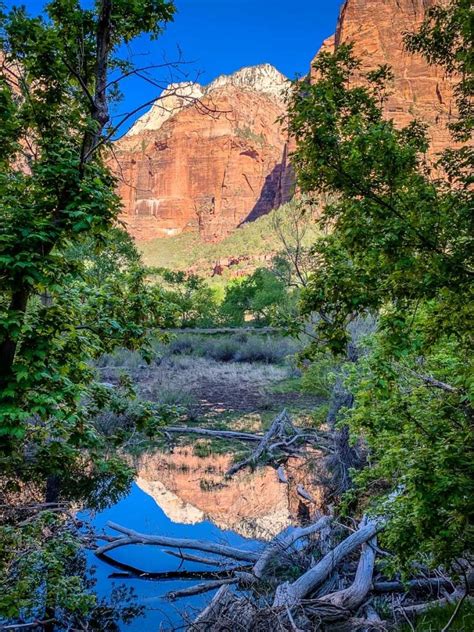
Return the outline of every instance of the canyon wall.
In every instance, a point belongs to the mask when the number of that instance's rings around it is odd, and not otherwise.
[[[282,95],[287,81],[273,66],[265,65],[241,70],[233,75],[219,77],[207,87],[187,83],[170,86],[163,96],[115,146],[112,165],[119,179],[119,192],[124,203],[123,219],[134,238],[144,240],[175,235],[188,230],[198,231],[204,240],[219,240],[242,223],[256,218],[290,199],[292,182],[288,162],[288,151],[285,133],[276,120],[285,113]]]
[[[432,145],[431,150],[432,156],[451,144],[451,139],[446,125],[452,120],[455,107],[453,95],[453,79],[446,76],[442,68],[428,65],[420,55],[413,55],[404,50],[403,33],[417,31],[428,8],[434,4],[436,0],[346,0],[341,10],[335,34],[324,42],[322,50],[333,52],[336,47],[343,43],[353,43],[354,56],[363,62],[359,72],[363,74],[383,64],[387,64],[391,67],[394,77],[385,111],[387,117],[393,119],[398,126],[405,126],[416,117],[429,125],[429,135]]]
[[[289,147],[284,131],[277,121],[285,112],[283,94],[288,80],[274,68],[268,64],[240,70],[232,75],[219,77],[207,87],[192,83],[173,84],[155,104],[115,146],[113,165],[119,179],[119,191],[124,203],[122,219],[133,236],[142,241],[179,234],[184,231],[198,231],[203,240],[216,241],[233,231],[243,222],[252,220],[291,198],[293,187],[292,175],[288,160]],[[362,60],[361,74],[381,64],[390,64],[395,76],[388,101],[385,106],[386,115],[399,126],[405,125],[415,117],[428,123],[433,155],[451,143],[446,125],[453,118],[454,104],[452,82],[440,68],[430,66],[418,55],[411,55],[404,50],[403,33],[417,29],[433,0],[346,0],[341,9],[335,35],[325,41],[321,50],[332,51],[343,42],[353,42],[355,55]]]

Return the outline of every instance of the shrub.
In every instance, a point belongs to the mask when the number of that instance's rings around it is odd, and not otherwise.
[[[327,356],[323,356],[316,359],[305,371],[301,379],[302,389],[307,392],[316,395],[329,398],[335,381],[335,373],[336,367],[333,359]]]
[[[288,339],[279,339],[268,337],[258,337],[249,338],[245,343],[241,345],[236,355],[236,361],[241,362],[259,362],[269,364],[276,364],[280,363],[289,355],[295,352],[295,343]]]
[[[185,337],[181,336],[172,340],[169,345],[167,350],[170,355],[188,355],[192,354],[195,349],[195,341],[192,337],[188,336]]]
[[[226,362],[234,361],[238,352],[239,345],[238,342],[231,338],[226,339],[210,340],[202,346],[204,351],[203,355],[211,358],[217,361]]]

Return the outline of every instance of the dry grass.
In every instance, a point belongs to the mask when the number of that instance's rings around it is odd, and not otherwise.
[[[202,425],[217,424],[250,429],[255,431],[263,429],[275,413],[287,406],[295,416],[302,415],[319,403],[298,389],[298,380],[295,376],[294,355],[298,343],[284,338],[259,334],[234,334],[222,336],[207,336],[192,334],[184,334],[176,337],[166,346],[157,344],[155,360],[147,366],[137,354],[122,350],[111,356],[104,356],[98,364],[103,380],[115,384],[124,371],[130,375],[141,398],[161,404],[179,406],[185,409],[189,421],[199,421]],[[244,361],[244,357],[250,357],[252,361]]]

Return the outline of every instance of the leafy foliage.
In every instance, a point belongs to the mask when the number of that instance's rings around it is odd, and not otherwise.
[[[260,325],[267,325],[271,323],[272,312],[277,305],[281,305],[288,302],[289,298],[285,284],[266,268],[258,268],[252,275],[230,283],[227,287],[221,309],[225,321],[233,325],[243,325],[247,319],[251,319]]]
[[[399,130],[382,113],[391,70],[384,66],[361,78],[360,66],[348,45],[340,45],[334,54],[322,53],[315,63],[317,80],[296,85],[289,103],[289,130],[297,143],[294,162],[301,190],[334,196],[324,209],[320,224],[329,234],[318,239],[313,248],[313,272],[302,294],[302,314],[317,314],[318,343],[338,354],[344,354],[351,339],[348,324],[371,313],[378,319],[378,329],[362,359],[352,367],[351,386],[356,405],[340,421],[349,424],[355,437],[363,435],[370,449],[370,463],[356,478],[360,490],[368,494],[373,509],[391,514],[385,539],[403,564],[424,554],[434,563],[447,563],[472,547],[472,452],[472,367],[468,360],[472,346],[472,303],[473,252],[472,195],[466,170],[469,150],[448,150],[439,158],[435,170],[427,157],[429,143],[424,125],[416,121]],[[430,12],[420,33],[408,39],[413,49],[426,54],[429,61],[443,64],[448,71],[469,68],[469,54],[462,52],[462,39],[469,31],[467,3],[453,1],[449,9]],[[456,133],[469,128],[468,112],[461,107]],[[472,84],[472,75],[464,74],[458,89],[464,96]],[[395,489],[398,494],[389,511],[385,500]]]
[[[118,55],[122,46],[144,31],[155,38],[174,14],[173,4],[164,0],[138,2],[99,0],[84,10],[78,0],[52,0],[44,17],[30,18],[23,7],[0,13],[0,312],[0,428],[1,498],[20,509],[33,498],[48,502],[76,499],[102,505],[127,490],[133,472],[116,453],[127,434],[105,432],[93,421],[100,410],[123,408],[135,393],[126,380],[114,390],[99,383],[92,363],[104,353],[119,347],[142,350],[145,357],[151,353],[148,338],[153,329],[165,325],[172,317],[158,288],[151,287],[133,244],[115,224],[121,206],[115,191],[115,181],[104,162],[104,152],[111,133],[109,107],[119,96],[118,83],[110,75],[133,70],[129,62]],[[91,601],[78,575],[67,567],[78,551],[75,535],[52,519],[41,516],[16,524],[15,517],[2,516],[2,574],[5,590],[1,603],[0,617],[36,616],[36,610],[57,617],[62,610],[84,614]],[[158,424],[149,406],[143,403],[134,418],[139,429],[149,432]],[[13,560],[3,548],[11,545],[20,562]],[[49,536],[47,521],[51,519],[57,539]]]
[[[163,290],[163,299],[173,316],[173,322],[180,328],[213,326],[216,322],[218,305],[215,293],[206,283],[203,279],[194,274],[190,274],[180,271],[174,271],[167,269],[155,269],[151,271],[160,277]]]

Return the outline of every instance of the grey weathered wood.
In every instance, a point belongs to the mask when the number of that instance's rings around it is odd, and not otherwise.
[[[276,591],[273,606],[276,607],[296,604],[302,599],[307,596],[331,574],[342,559],[351,553],[363,544],[374,537],[380,528],[380,524],[375,521],[370,522],[349,536],[327,554],[312,568],[307,571],[291,584],[287,582],[279,586]]]
[[[260,442],[256,448],[250,456],[242,461],[235,464],[227,471],[226,476],[231,477],[239,471],[249,466],[256,464],[262,455],[269,446],[272,439],[281,435],[285,424],[292,424],[285,409],[273,420],[273,421],[266,433],[262,437]]]
[[[229,560],[221,560],[217,558],[209,558],[201,556],[189,554],[181,551],[165,550],[164,552],[169,555],[176,557],[184,561],[189,561],[193,562],[212,566],[225,567],[229,566]]]
[[[371,587],[375,563],[375,555],[376,538],[374,537],[368,541],[368,544],[362,544],[362,550],[353,584],[347,588],[325,596],[320,599],[327,601],[333,604],[349,610],[355,610],[362,603],[369,592]]]
[[[288,479],[286,475],[285,471],[282,465],[280,465],[277,470],[277,472],[278,478],[280,482],[286,484],[288,483]]]
[[[224,557],[251,562],[255,562],[259,559],[259,554],[255,552],[243,550],[203,540],[181,538],[177,538],[155,535],[144,534],[117,524],[112,522],[107,522],[108,527],[123,534],[123,535],[111,540],[106,544],[96,549],[95,554],[100,555],[108,552],[116,548],[133,544],[152,545],[163,546],[173,548],[197,550],[216,554]]]
[[[172,591],[166,594],[166,598],[170,600],[174,600],[208,592],[217,588],[228,585],[237,583],[239,579],[233,578],[228,578],[212,581],[208,581],[190,586],[176,591]]]
[[[405,582],[395,581],[384,581],[386,582],[378,581],[373,584],[373,591],[379,593],[405,592],[411,590],[433,590],[452,587],[452,582],[447,578],[428,578],[424,579],[416,579]]]
[[[296,490],[298,494],[299,495],[306,500],[312,503],[316,503],[314,499],[308,491],[300,484],[298,484]]]
[[[215,430],[197,427],[181,426],[170,427],[168,426],[161,429],[161,431],[173,434],[194,434],[216,438],[229,439],[252,442],[258,442],[263,439],[264,435],[237,431]]]
[[[205,627],[208,623],[212,622],[218,618],[222,610],[233,598],[228,585],[222,585],[209,603],[199,614],[189,628],[195,630],[205,629]]]
[[[258,578],[262,578],[271,561],[276,557],[286,551],[300,539],[319,532],[329,525],[330,517],[324,516],[315,523],[305,528],[297,528],[285,536],[277,536],[263,551],[253,568],[254,575]]]

